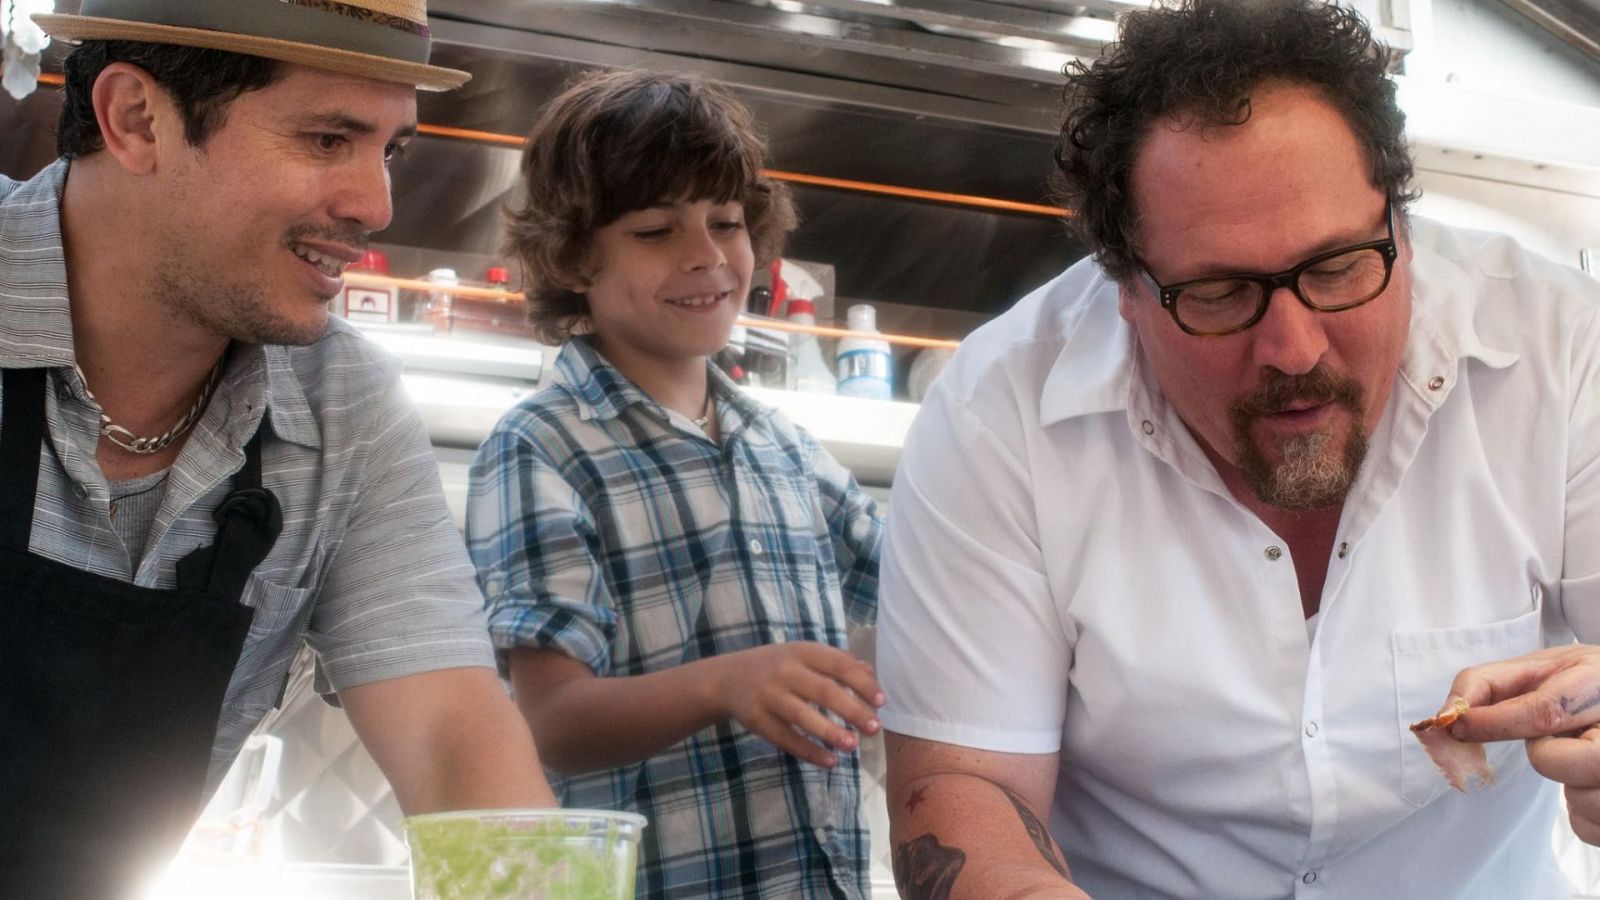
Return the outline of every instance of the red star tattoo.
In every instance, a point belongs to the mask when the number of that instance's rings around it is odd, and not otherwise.
[[[925,801],[926,786],[913,791],[906,804],[906,809],[908,814],[914,811],[917,806]]]

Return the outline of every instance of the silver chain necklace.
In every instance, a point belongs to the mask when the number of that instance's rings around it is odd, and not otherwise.
[[[115,424],[105,413],[99,402],[87,385],[87,379],[81,368],[74,367],[82,383],[85,397],[100,410],[100,434],[113,443],[127,451],[139,455],[152,455],[165,449],[188,432],[198,421],[220,378],[224,361],[220,358],[209,374],[200,394],[193,405],[173,427],[157,437],[143,437],[135,435],[125,427]]]

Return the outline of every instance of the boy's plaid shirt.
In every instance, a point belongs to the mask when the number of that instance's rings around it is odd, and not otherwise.
[[[472,469],[467,540],[491,609],[490,628],[497,647],[555,648],[587,664],[601,677],[647,674],[717,654],[797,639],[847,647],[847,623],[869,624],[875,619],[881,521],[874,502],[816,441],[774,410],[755,403],[711,366],[722,445],[716,445],[686,418],[654,402],[580,338],[569,341],[558,358],[553,384],[511,410],[480,449]],[[795,759],[731,720],[693,735],[640,764],[553,781],[566,806],[631,810],[650,818],[641,843],[638,897],[869,897],[868,833],[859,809],[858,754],[840,753],[838,767],[827,771]]]

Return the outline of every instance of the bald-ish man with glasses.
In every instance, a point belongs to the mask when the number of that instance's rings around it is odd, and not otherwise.
[[[931,391],[906,442],[886,532],[878,645],[896,878],[906,898],[1358,898],[1555,900],[1571,896],[1550,850],[1562,785],[1579,837],[1600,837],[1600,678],[1600,540],[1600,282],[1530,254],[1505,237],[1457,230],[1410,217],[1412,167],[1384,51],[1356,13],[1312,0],[1190,1],[1124,16],[1119,41],[1091,64],[1070,66],[1057,167],[1071,222],[1092,254],[969,338]],[[1454,791],[1408,727],[1459,697],[1471,708],[1444,738],[1485,753],[1493,784]]]

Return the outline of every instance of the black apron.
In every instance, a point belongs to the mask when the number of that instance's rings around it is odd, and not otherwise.
[[[98,900],[128,896],[170,860],[199,813],[222,703],[254,614],[239,601],[249,574],[268,553],[282,525],[276,498],[261,487],[260,429],[246,447],[246,463],[217,512],[218,541],[179,561],[176,590],[149,589],[84,571],[28,553],[45,422],[46,369],[4,371],[3,412],[0,416],[0,833],[0,898]]]

